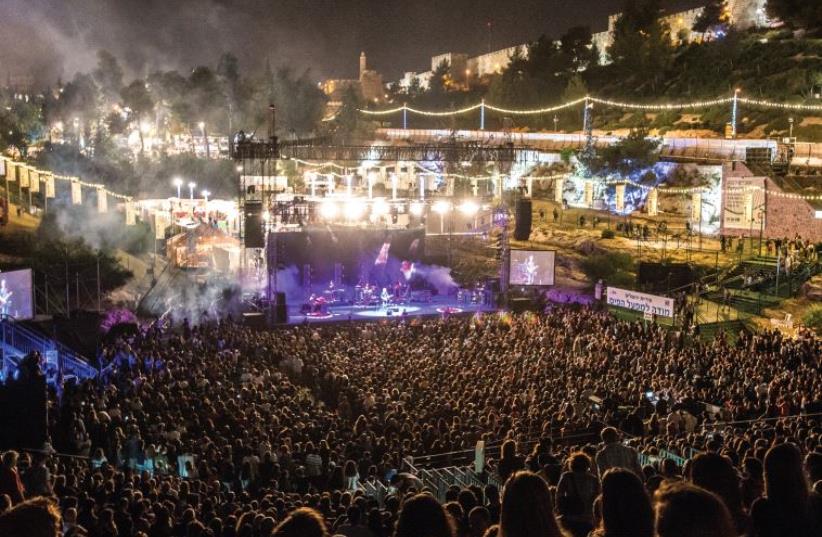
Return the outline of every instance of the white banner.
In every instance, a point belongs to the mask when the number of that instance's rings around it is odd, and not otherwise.
[[[16,170],[17,166],[10,161],[6,161],[6,179],[13,182],[17,180],[16,174]]]
[[[691,211],[691,222],[698,225],[701,221],[702,205],[702,192],[696,192],[692,194]]]
[[[765,178],[759,177],[730,177],[725,179],[725,187],[723,191],[722,208],[722,227],[726,229],[733,229],[744,230],[757,229],[766,224],[761,221],[765,215]]]
[[[47,198],[55,198],[55,180],[53,175],[46,175],[45,178],[45,194]]]
[[[82,204],[82,187],[80,183],[76,180],[72,180],[71,185],[71,197],[73,205],[78,205]]]
[[[19,172],[20,188],[29,188],[29,169],[25,166],[18,166]]]
[[[648,216],[656,216],[658,213],[658,192],[656,188],[654,188],[649,191],[646,201],[646,207]]]
[[[29,187],[31,193],[39,193],[40,189],[40,175],[38,171],[31,169],[33,170],[29,170]]]
[[[625,193],[626,186],[625,183],[615,184],[615,195],[616,211],[620,212],[624,210]]]
[[[134,208],[134,202],[130,200],[125,202],[125,208],[126,226],[132,226],[136,224],[136,214]]]
[[[593,204],[594,184],[592,180],[585,180],[584,185],[584,195],[585,207],[592,208]]]
[[[165,239],[165,232],[167,225],[167,220],[164,214],[161,214],[158,210],[155,214],[155,239]]]
[[[555,199],[554,201],[561,204],[563,203],[564,185],[564,178],[560,177],[555,180]]]
[[[674,313],[674,301],[670,298],[617,288],[611,287],[607,287],[606,292],[607,304],[613,306],[625,308],[636,311],[647,312],[660,316],[669,317],[673,317]]]
[[[107,191],[103,188],[97,188],[97,203],[98,213],[107,213]]]
[[[0,175],[5,175],[6,173],[6,161],[4,158],[0,158]]]

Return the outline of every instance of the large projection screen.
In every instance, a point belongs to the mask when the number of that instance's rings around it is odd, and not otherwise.
[[[16,320],[28,320],[34,317],[32,282],[32,273],[31,269],[25,269],[16,271],[0,272],[0,317],[4,318],[9,317]]]
[[[509,284],[516,286],[549,286],[554,285],[555,251],[547,250],[511,250],[510,257]]]

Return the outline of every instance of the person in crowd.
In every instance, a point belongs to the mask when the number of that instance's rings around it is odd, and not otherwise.
[[[0,535],[11,537],[61,537],[61,516],[57,505],[50,499],[39,497],[20,502],[0,516]]]
[[[639,537],[654,537],[654,515],[650,500],[642,482],[636,474],[624,469],[617,468],[606,471],[602,480],[602,490],[600,504],[601,517],[598,526],[592,533],[592,537],[620,537],[624,536]]]
[[[731,461],[727,457],[714,453],[704,453],[696,456],[691,462],[689,469],[691,482],[717,495],[724,503],[731,515],[735,525],[737,535],[749,535],[751,530],[750,520],[744,509],[743,504],[739,476]]]
[[[19,455],[16,451],[6,451],[0,459],[0,495],[5,494],[10,498],[12,505],[20,503],[24,500],[24,487],[20,478],[17,467]]]
[[[601,437],[604,447],[597,452],[596,463],[601,477],[606,471],[612,468],[624,468],[634,472],[639,476],[642,476],[642,469],[639,464],[637,452],[633,448],[624,445],[619,442],[619,436],[617,430],[612,427],[605,427],[601,433]]]
[[[547,484],[542,478],[532,472],[523,470],[515,473],[506,481],[503,491],[498,537],[569,537],[568,533],[561,529],[555,516],[552,496]]]
[[[773,537],[787,535],[799,537],[808,537],[822,534],[822,500],[817,494],[810,491],[806,476],[803,472],[801,454],[796,445],[787,442],[771,447],[767,452],[764,461],[765,495],[754,502],[751,511],[754,533],[758,537]]]
[[[562,518],[562,525],[576,535],[586,536],[593,528],[593,504],[600,491],[599,479],[591,473],[591,460],[585,453],[577,452],[570,455],[569,460],[570,471],[563,472],[557,487],[556,498],[557,509]]]
[[[735,537],[736,533],[731,515],[720,498],[706,490],[683,481],[664,483],[655,494],[656,525],[656,536],[661,537]]]
[[[515,441],[511,440],[506,440],[502,445],[500,459],[498,465],[497,472],[502,482],[505,482],[511,475],[517,471],[524,469],[524,460],[517,452],[517,446]]]
[[[274,530],[273,537],[329,537],[329,533],[323,518],[317,511],[309,508],[298,508],[288,515]]]
[[[454,520],[440,503],[430,494],[425,493],[412,496],[404,502],[397,521],[393,537],[456,537]]]

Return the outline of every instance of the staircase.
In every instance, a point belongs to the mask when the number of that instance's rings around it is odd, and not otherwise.
[[[46,369],[53,368],[58,371],[61,366],[64,377],[74,377],[79,379],[94,378],[97,374],[96,369],[89,364],[87,360],[67,347],[30,329],[19,323],[11,321],[2,321],[0,325],[0,346],[5,357],[9,358],[12,364],[16,364],[26,355],[35,351],[41,353],[46,360]]]

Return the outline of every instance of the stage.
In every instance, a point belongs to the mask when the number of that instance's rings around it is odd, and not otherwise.
[[[350,321],[374,321],[433,316],[454,315],[482,312],[493,312],[497,309],[487,304],[459,301],[455,296],[433,296],[430,301],[383,306],[379,305],[359,305],[349,304],[329,305],[321,311],[311,312],[305,312],[301,305],[289,306],[288,311],[288,324],[316,323]]]

